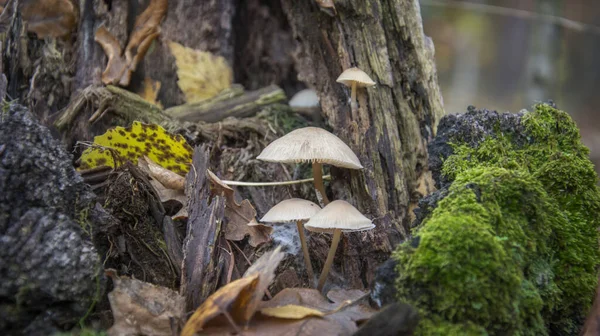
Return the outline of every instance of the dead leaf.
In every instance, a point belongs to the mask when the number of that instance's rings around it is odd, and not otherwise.
[[[124,54],[116,38],[103,27],[99,28],[96,34],[95,40],[99,42],[103,47],[109,59],[106,69],[102,76],[102,83],[124,86],[128,86],[131,79],[131,75],[145,55],[154,39],[158,37],[160,29],[159,25],[166,14],[168,4],[168,0],[152,0],[147,8],[137,17]],[[97,35],[102,28],[100,37]]]
[[[27,23],[28,31],[35,33],[39,39],[50,37],[62,37],[67,35],[73,31],[77,25],[79,14],[78,8],[74,2],[70,0],[28,0],[21,1],[22,7],[21,7],[23,18]]]
[[[117,39],[103,26],[97,29],[94,40],[101,45],[108,58],[108,62],[104,72],[102,74],[102,82],[105,84],[117,84],[123,76],[127,67],[125,60],[121,55],[122,54],[122,50]]]
[[[154,81],[149,77],[145,77],[141,91],[137,93],[145,100],[161,108],[163,108],[162,104],[157,100],[158,94],[160,90],[161,86],[161,81]]]
[[[114,288],[108,295],[114,319],[114,324],[108,331],[108,335],[162,335],[169,336],[173,334],[171,328],[171,319],[183,321],[185,317],[185,299],[177,293],[169,289],[126,277],[118,277],[115,270],[108,269],[105,274],[113,279]]]
[[[283,306],[269,308],[264,308],[260,310],[261,314],[268,316],[287,319],[302,319],[306,317],[313,316],[321,317],[325,315],[324,313],[318,310],[302,306],[296,305],[287,305]]]
[[[252,296],[259,282],[259,274],[255,274],[249,277],[241,278],[222,287],[209,297],[194,313],[186,323],[182,331],[181,336],[192,336],[196,333],[203,330],[206,323],[217,316],[223,314],[228,314],[230,319],[236,323],[242,322],[240,316],[244,315],[236,310],[243,309],[242,305],[235,303],[240,301],[245,302]]]
[[[247,309],[243,320],[247,323],[258,309],[265,291],[274,279],[276,270],[279,264],[285,255],[281,250],[281,246],[276,247],[278,248],[264,254],[246,270],[244,277],[249,277],[259,273],[260,277],[255,294],[247,304]]]
[[[146,156],[138,158],[138,165],[140,165],[140,161],[142,161],[142,164],[145,168],[147,165],[149,176],[161,183],[165,187],[169,189],[178,190],[183,191],[185,184],[185,178],[178,174],[161,166],[156,163],[151,159]]]
[[[223,196],[226,200],[225,217],[229,220],[224,229],[226,239],[236,241],[242,240],[249,235],[249,242],[251,246],[255,247],[270,240],[270,236],[273,230],[272,227],[258,223],[255,219],[256,215],[256,211],[247,199],[238,204],[235,200],[234,194],[234,190],[226,185],[213,173],[207,169],[207,176],[212,183],[211,192],[211,198],[215,196]]]
[[[169,42],[169,46],[172,53],[176,60],[178,80],[178,86],[185,95],[187,104],[197,102],[214,97],[222,91],[230,87],[233,81],[233,73],[227,62],[223,57],[214,55],[209,52],[191,49],[183,46],[175,42]]]
[[[338,301],[330,302],[315,289],[288,288],[277,294],[272,300],[261,303],[261,314],[256,315],[243,331],[243,335],[250,336],[282,335],[286,336],[301,335],[321,335],[325,334],[332,335],[351,335],[358,330],[357,323],[368,319],[374,314],[374,310],[368,306],[358,303],[367,294],[359,291],[335,291],[333,297]],[[266,309],[279,309],[283,306],[291,305],[321,312],[323,316],[314,316],[308,315],[300,319],[284,318],[263,315],[262,311]],[[219,323],[212,324],[203,331],[203,335],[230,335],[232,328],[224,321],[218,321]]]

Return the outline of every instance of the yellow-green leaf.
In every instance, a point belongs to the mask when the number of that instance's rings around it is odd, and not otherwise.
[[[264,315],[280,318],[287,319],[302,319],[306,317],[313,316],[322,317],[326,314],[318,310],[307,307],[292,304],[288,305],[270,308],[263,308],[259,311]]]
[[[137,159],[145,155],[161,166],[179,174],[186,174],[189,170],[192,158],[192,149],[181,135],[174,135],[169,133],[163,128],[157,125],[134,122],[130,128],[116,127],[99,136],[94,137],[94,147],[86,149],[81,157],[80,170],[92,168],[103,165],[115,167],[115,161],[110,151],[103,148],[111,148],[121,159],[137,163]]]

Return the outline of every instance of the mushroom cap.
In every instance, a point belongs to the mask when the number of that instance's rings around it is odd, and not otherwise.
[[[356,67],[354,67],[345,70],[338,78],[336,82],[345,84],[350,87],[352,83],[356,83],[358,87],[367,87],[374,86],[376,83],[363,71]]]
[[[340,167],[352,169],[362,169],[363,167],[355,153],[340,139],[333,134],[323,129],[315,127],[305,127],[293,131],[274,141],[265,148],[260,154],[257,159],[269,162],[294,163],[304,162],[308,161],[329,164]]]
[[[340,229],[345,232],[363,231],[373,229],[375,226],[370,219],[367,218],[348,202],[341,200],[337,200],[330,203],[315,215],[311,217],[309,221],[305,224],[305,228],[310,231],[317,232],[331,233],[336,229]]]
[[[306,89],[298,92],[291,98],[289,102],[289,106],[293,108],[314,108],[319,106],[319,99],[315,91],[311,89]]]
[[[322,209],[316,204],[307,200],[296,198],[291,198],[293,199],[284,200],[273,207],[264,215],[260,221],[263,222],[274,223],[307,220],[320,211]]]

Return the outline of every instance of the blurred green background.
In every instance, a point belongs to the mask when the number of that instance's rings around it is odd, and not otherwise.
[[[420,0],[425,33],[433,39],[439,80],[447,113],[465,112],[468,105],[492,110],[517,112],[522,109],[529,109],[535,102],[551,99],[562,109],[570,113],[580,127],[584,143],[591,149],[591,155],[598,171],[600,166],[600,115],[597,110],[600,103],[600,0],[473,0],[467,1],[445,0]]]

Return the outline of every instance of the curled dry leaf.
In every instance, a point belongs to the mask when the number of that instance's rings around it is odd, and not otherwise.
[[[151,44],[158,35],[160,30],[159,25],[166,14],[168,4],[168,0],[152,0],[146,9],[137,17],[124,54],[118,42],[114,36],[103,27],[99,28],[96,34],[95,40],[102,45],[109,59],[107,66],[102,76],[102,82],[105,84],[111,84],[125,86],[129,85],[132,73],[136,68],[139,62],[143,59]]]
[[[159,165],[152,160],[146,156],[142,156],[138,161],[142,161],[148,168],[149,175],[154,179],[161,183],[165,187],[169,189],[179,190],[183,191],[185,184],[185,178],[182,176]]]
[[[213,173],[207,169],[207,176],[211,183],[211,197],[218,196],[223,196],[226,200],[225,217],[229,220],[224,229],[226,239],[236,241],[242,240],[249,235],[249,242],[251,246],[255,247],[270,240],[270,236],[273,230],[272,227],[258,223],[255,218],[256,216],[256,211],[248,200],[244,200],[239,204],[235,201],[234,190],[226,185]]]
[[[194,313],[186,323],[182,331],[181,336],[192,336],[196,333],[203,330],[206,323],[219,315],[224,314],[228,314],[228,320],[230,319],[235,323],[241,323],[242,319],[239,317],[244,315],[244,307],[243,303],[248,301],[253,295],[259,280],[259,274],[255,274],[249,277],[239,279],[228,284],[218,290],[207,299]]]
[[[197,102],[214,97],[222,91],[230,87],[233,80],[233,73],[227,62],[223,57],[214,55],[209,52],[191,49],[183,46],[175,42],[169,42],[169,46],[172,53],[176,60],[178,80],[178,85],[186,97],[186,103],[192,103]]]
[[[302,319],[307,317],[312,316],[320,317],[325,316],[325,313],[315,309],[307,307],[296,305],[287,305],[283,306],[268,308],[264,308],[260,310],[260,313],[264,315],[274,317],[288,319]]]
[[[77,25],[79,14],[77,5],[71,0],[27,0],[21,2],[21,7],[23,19],[27,22],[28,31],[35,33],[41,39],[48,37],[62,37],[67,35],[73,31]]]
[[[204,327],[212,320],[216,320],[216,326],[225,323],[235,331],[239,331],[238,325],[247,324],[249,320],[254,314],[259,303],[266,289],[274,277],[274,272],[284,255],[281,251],[281,246],[264,254],[251,266],[243,277],[226,285],[218,290],[213,294],[198,308],[187,322],[182,332],[181,336],[190,336],[197,332],[204,331]],[[226,319],[215,319],[221,315]]]
[[[185,299],[177,293],[169,289],[126,277],[118,277],[115,270],[107,269],[106,274],[113,279],[114,288],[108,295],[114,319],[114,324],[108,331],[108,335],[162,335],[169,336],[173,334],[171,328],[171,319],[182,321],[185,319]]]
[[[102,74],[102,82],[106,84],[117,84],[124,74],[127,67],[125,60],[121,55],[122,54],[122,50],[117,39],[103,26],[102,26],[97,29],[95,36],[95,41],[101,45],[108,58],[108,62],[104,72]]]

